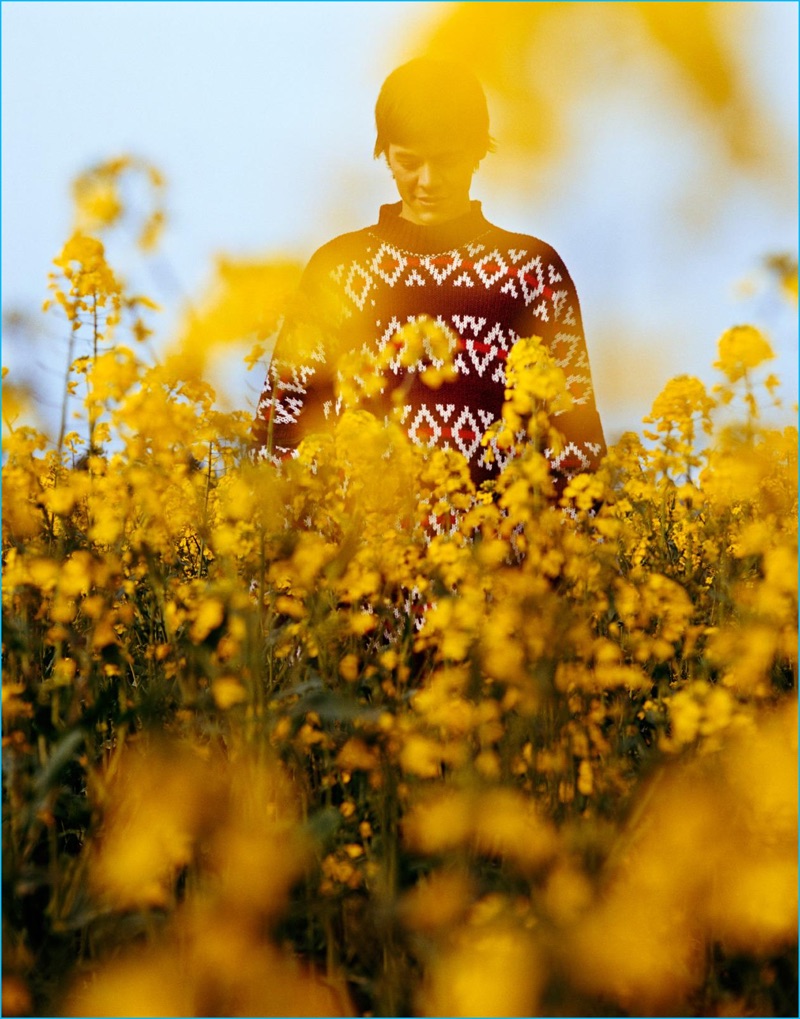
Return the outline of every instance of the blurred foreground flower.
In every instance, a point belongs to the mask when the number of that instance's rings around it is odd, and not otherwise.
[[[657,774],[614,851],[599,900],[591,905],[562,945],[562,965],[571,968],[577,983],[590,993],[614,1000],[624,1009],[641,1014],[684,1014],[705,974],[707,944],[720,943],[729,954],[745,951],[766,956],[794,943],[797,935],[797,706],[795,700],[777,710],[762,713],[756,723],[728,736],[716,752],[678,764]],[[578,970],[571,967],[575,957],[583,961]]]
[[[135,948],[76,977],[65,1008],[68,1015],[202,1016],[207,1015],[346,1015],[350,1008],[342,981],[327,982],[273,943],[269,933],[287,907],[290,890],[311,862],[311,842],[300,823],[296,790],[276,762],[262,762],[244,752],[229,760],[201,745],[149,740],[120,748],[92,780],[93,797],[102,818],[98,834],[87,848],[90,884],[105,910],[118,913],[135,910],[168,909],[172,916],[148,948]]]

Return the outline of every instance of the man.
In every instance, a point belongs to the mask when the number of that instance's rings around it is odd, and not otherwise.
[[[573,282],[557,253],[542,240],[497,228],[484,218],[480,203],[469,198],[473,174],[492,146],[486,98],[473,74],[450,62],[421,58],[400,66],[386,79],[376,103],[376,157],[384,156],[398,189],[399,203],[382,206],[377,224],[336,238],[314,253],[301,279],[297,302],[278,338],[253,429],[257,454],[279,460],[292,453],[304,435],[319,429],[342,409],[334,388],[335,360],[340,354],[363,349],[377,356],[406,324],[428,316],[456,335],[455,378],[434,390],[396,358],[386,370],[382,395],[370,409],[389,412],[391,392],[400,389],[400,418],[412,442],[458,449],[466,458],[475,484],[493,477],[505,462],[501,450],[488,451],[480,442],[489,425],[500,417],[505,393],[504,362],[517,338],[540,335],[564,371],[574,405],[554,422],[567,439],[561,451],[547,453],[558,491],[574,473],[595,469],[606,448],[596,408],[578,301]]]

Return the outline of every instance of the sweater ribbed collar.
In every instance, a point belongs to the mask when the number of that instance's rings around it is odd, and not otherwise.
[[[423,254],[434,254],[447,251],[473,241],[492,228],[490,223],[483,216],[480,202],[473,200],[468,213],[442,224],[429,226],[415,224],[401,217],[400,213],[402,206],[401,202],[380,206],[379,222],[371,229],[379,238],[405,250]]]

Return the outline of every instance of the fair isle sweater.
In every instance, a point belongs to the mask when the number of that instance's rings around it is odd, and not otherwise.
[[[402,383],[406,386],[400,416],[409,438],[417,444],[454,448],[464,454],[476,485],[495,476],[507,461],[501,450],[489,458],[480,440],[489,425],[500,417],[505,393],[505,361],[512,346],[520,337],[541,336],[565,374],[574,407],[553,419],[566,441],[558,455],[546,451],[558,491],[574,474],[595,469],[606,447],[595,403],[577,293],[565,266],[553,248],[534,237],[502,230],[485,220],[479,202],[473,200],[468,214],[437,226],[419,226],[400,217],[401,204],[381,206],[378,224],[335,238],[314,253],[302,277],[297,298],[279,334],[259,404],[253,430],[256,455],[278,461],[293,453],[303,436],[324,427],[343,409],[334,391],[334,353],[362,349],[377,354],[407,322],[426,315],[457,335],[456,377],[435,390],[428,388],[413,369],[388,369],[384,391],[370,410],[388,413],[390,392]]]

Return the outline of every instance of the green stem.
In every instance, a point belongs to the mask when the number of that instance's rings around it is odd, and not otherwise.
[[[62,402],[57,450],[60,456],[63,448],[63,444],[66,428],[67,409],[69,397],[69,379],[73,361],[75,334],[75,330],[71,329],[68,345],[68,352],[64,388],[64,392]]]
[[[93,307],[92,311],[93,321],[92,354],[92,361],[90,370],[87,374],[87,403],[89,435],[89,443],[88,450],[90,456],[94,450],[94,437],[96,426],[96,410],[91,400],[92,391],[93,387],[91,377],[97,361],[98,353],[98,313],[97,296],[96,291],[93,295]]]

